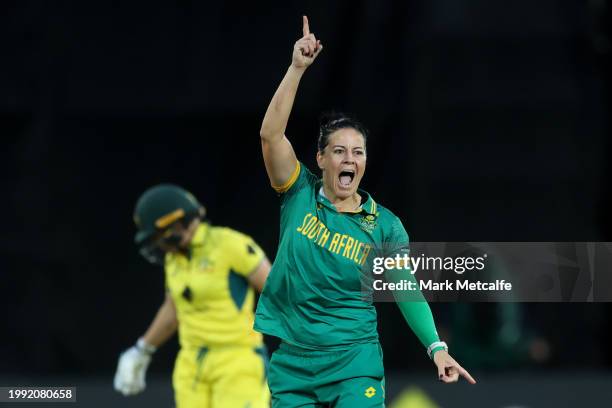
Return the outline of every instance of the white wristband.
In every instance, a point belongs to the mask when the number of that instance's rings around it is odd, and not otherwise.
[[[441,341],[438,341],[433,343],[428,347],[427,352],[428,355],[431,359],[432,357],[432,353],[434,349],[441,347],[446,351],[448,351],[448,347],[446,343]]]
[[[156,347],[147,343],[143,338],[139,338],[136,344],[136,347],[143,352],[150,355],[154,353],[157,349]]]

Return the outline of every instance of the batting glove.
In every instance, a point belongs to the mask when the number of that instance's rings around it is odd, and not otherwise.
[[[141,337],[135,345],[123,352],[120,356],[116,373],[114,379],[114,386],[115,390],[121,393],[125,396],[134,395],[143,391],[146,387],[145,379],[146,371],[151,361],[152,355],[155,351],[157,347],[147,344]]]

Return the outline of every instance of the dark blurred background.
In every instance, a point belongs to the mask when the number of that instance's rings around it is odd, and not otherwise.
[[[278,201],[266,178],[257,134],[268,103],[289,64],[293,44],[301,35],[301,14],[309,15],[312,30],[326,47],[303,79],[287,132],[300,159],[314,169],[318,114],[329,109],[351,112],[369,127],[368,168],[362,187],[401,218],[413,241],[612,241],[612,143],[610,125],[612,86],[611,2],[607,0],[555,0],[500,2],[477,0],[285,2],[152,2],[11,0],[0,4],[0,118],[3,233],[0,237],[0,256],[2,325],[0,331],[0,385],[29,384],[93,379],[109,395],[118,354],[142,334],[163,298],[163,273],[140,258],[133,243],[132,209],[140,193],[155,183],[171,181],[190,189],[206,206],[212,222],[250,233],[273,259],[278,237]],[[432,365],[393,304],[379,304],[380,329],[391,396],[399,393],[405,383],[402,376],[413,375],[438,403],[452,394],[455,402],[475,392],[496,394],[492,378],[500,378],[498,386],[526,377],[525,384],[544,378],[554,388],[577,375],[586,384],[612,380],[611,304],[432,304],[440,331],[463,364],[480,377],[479,390],[436,388]],[[176,341],[159,351],[149,373],[168,389]],[[597,385],[596,398],[612,395],[608,388]]]

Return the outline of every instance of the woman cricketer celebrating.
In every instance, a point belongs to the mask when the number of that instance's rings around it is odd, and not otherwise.
[[[139,199],[134,214],[134,219],[138,229],[135,239],[143,256],[151,262],[164,265],[167,297],[147,330],[135,345],[121,354],[114,380],[115,389],[125,395],[133,395],[145,390],[145,375],[153,353],[178,330],[180,347],[173,374],[173,384],[177,408],[265,408],[269,406],[269,392],[265,382],[267,357],[261,334],[253,331],[254,290],[261,291],[270,269],[269,263],[263,251],[250,237],[232,229],[210,225],[204,218],[204,207],[187,191],[173,184],[161,184],[148,189]]]
[[[271,184],[281,197],[281,231],[277,256],[257,307],[255,329],[263,333],[278,337],[283,341],[271,358],[268,380],[274,407],[379,407],[384,405],[384,372],[376,325],[376,312],[372,303],[363,298],[361,288],[361,271],[371,250],[379,248],[393,248],[396,253],[408,248],[408,237],[400,220],[387,209],[380,205],[366,192],[358,188],[366,167],[366,131],[359,122],[341,115],[322,123],[318,140],[317,164],[322,172],[321,180],[296,159],[294,150],[284,133],[301,77],[323,49],[321,42],[309,31],[308,20],[303,16],[303,37],[295,43],[290,67],[273,97],[265,115],[260,134],[265,165]],[[439,340],[429,306],[422,302],[398,302],[400,310],[438,368],[439,380],[449,383],[457,381],[460,374],[473,384],[476,380],[448,354],[446,344]]]

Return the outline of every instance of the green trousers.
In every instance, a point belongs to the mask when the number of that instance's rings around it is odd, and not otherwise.
[[[357,344],[346,350],[324,351],[306,349],[283,342],[271,358],[268,376],[268,382],[272,396],[272,408],[320,408],[324,407],[343,408],[377,408],[384,407],[384,371],[380,343]]]

